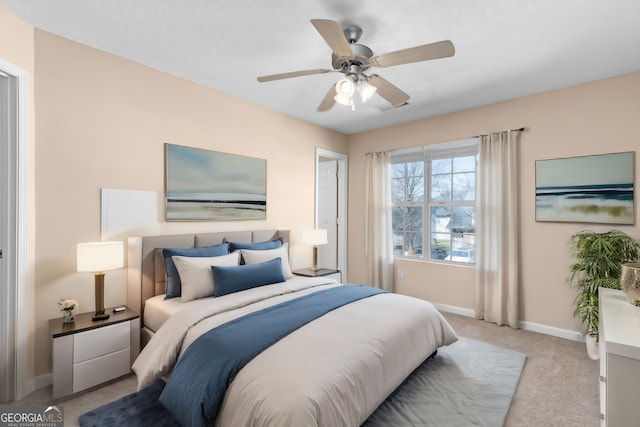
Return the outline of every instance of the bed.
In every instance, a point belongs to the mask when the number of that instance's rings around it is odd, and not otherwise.
[[[163,377],[167,382],[159,401],[184,425],[247,426],[359,426],[412,371],[441,347],[457,341],[456,333],[430,302],[382,291],[365,286],[338,283],[331,279],[292,276],[286,255],[289,235],[287,230],[262,230],[255,231],[210,233],[130,238],[128,302],[140,309],[143,327],[142,340],[144,348],[132,367],[138,378],[138,387],[143,388]],[[164,299],[170,293],[164,265],[163,249],[213,247],[226,242],[245,244],[249,248],[231,251],[244,259],[247,265],[233,265],[235,255],[217,255],[218,259],[204,256],[199,260],[181,256],[171,256],[185,279],[180,297]],[[192,284],[203,278],[202,266],[212,261],[220,265],[211,266],[215,296],[193,297]],[[281,243],[281,248],[254,249],[273,241]]]

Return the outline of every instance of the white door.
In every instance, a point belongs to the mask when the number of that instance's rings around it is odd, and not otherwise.
[[[321,159],[318,165],[317,177],[318,181],[318,187],[317,228],[323,229],[327,230],[328,243],[318,247],[318,266],[322,268],[337,269],[338,263],[338,161],[329,159]]]

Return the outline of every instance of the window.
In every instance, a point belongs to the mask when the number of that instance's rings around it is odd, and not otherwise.
[[[474,139],[393,152],[391,173],[393,248],[395,256],[411,257],[471,264],[475,264],[475,209],[477,151],[477,143]]]

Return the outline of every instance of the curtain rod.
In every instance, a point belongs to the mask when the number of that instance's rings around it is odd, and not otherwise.
[[[365,153],[365,155],[380,154],[388,153],[389,152],[394,151],[392,150],[381,150],[383,151],[369,152]]]
[[[470,138],[477,138],[483,136],[487,136],[491,134],[501,132],[499,131],[495,131],[497,132],[492,132],[490,133],[477,135],[469,137]],[[393,151],[395,150],[382,150],[384,151],[370,152],[365,153],[365,156],[377,153],[383,153]],[[527,130],[524,126],[519,128],[509,130],[509,132],[514,131],[518,131],[522,132]]]
[[[514,131],[520,131],[522,132],[526,130],[526,128],[524,127],[520,127],[522,128],[510,129],[509,132]],[[474,136],[475,137],[487,136],[491,134],[501,132],[499,131],[494,131],[496,132],[485,133],[487,134],[482,134]]]

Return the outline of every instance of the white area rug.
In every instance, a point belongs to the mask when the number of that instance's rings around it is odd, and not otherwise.
[[[459,427],[480,426],[493,427],[503,426],[526,359],[525,354],[465,338],[461,338],[456,343],[438,350],[437,355],[417,368],[408,378],[374,413],[362,426],[368,427],[415,426]]]

